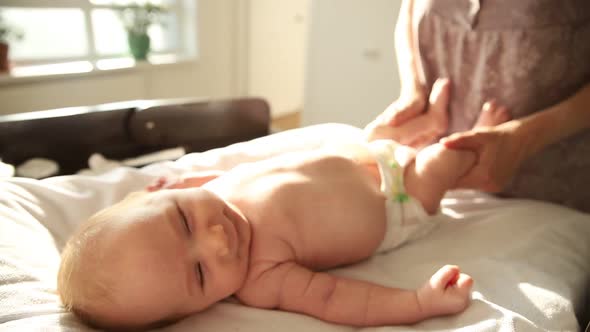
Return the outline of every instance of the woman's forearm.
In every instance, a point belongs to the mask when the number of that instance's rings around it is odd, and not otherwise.
[[[590,82],[569,98],[545,110],[517,120],[517,127],[523,142],[525,144],[527,157],[532,156],[547,146],[560,141],[579,132],[590,129]]]
[[[397,61],[402,89],[407,88],[411,88],[421,85],[418,74],[417,57],[417,51],[414,39],[412,24],[412,16],[414,1],[412,0],[403,0],[400,9],[395,29],[395,45]]]

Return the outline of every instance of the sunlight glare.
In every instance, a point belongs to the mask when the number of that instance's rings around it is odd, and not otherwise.
[[[87,73],[93,71],[93,66],[91,62],[87,61],[75,61],[77,62],[60,63],[56,64],[40,65],[36,66],[16,67],[12,68],[11,75],[15,77],[42,76],[64,74]]]
[[[539,311],[544,313],[547,317],[551,318],[553,314],[569,311],[573,311],[573,309],[570,302],[560,294],[559,294],[551,290],[524,282],[520,282],[518,286],[523,295],[529,299],[530,303],[536,307]]]
[[[96,63],[96,67],[100,70],[110,70],[128,68],[135,66],[136,61],[132,58],[129,57],[125,58],[120,58],[108,59],[98,60]]]

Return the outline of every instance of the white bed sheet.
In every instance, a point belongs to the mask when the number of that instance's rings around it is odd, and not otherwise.
[[[437,230],[425,237],[386,254],[375,256],[362,263],[337,269],[333,273],[369,280],[386,285],[414,288],[420,285],[439,267],[447,263],[458,264],[475,279],[472,305],[460,315],[432,319],[410,326],[359,329],[331,324],[298,314],[251,308],[229,301],[218,304],[203,313],[192,316],[162,330],[167,331],[362,331],[577,331],[579,327],[576,317],[586,314],[585,304],[590,286],[590,215],[554,205],[525,200],[503,200],[472,191],[457,191],[448,194],[443,202],[444,219]],[[0,331],[26,331],[41,330],[72,331],[89,330],[72,315],[61,309],[55,291],[60,249],[77,224],[99,209],[118,201],[130,191],[141,189],[158,175],[175,174],[191,167],[195,169],[228,169],[240,162],[251,161],[285,151],[316,147],[333,138],[340,141],[360,139],[360,129],[343,125],[327,124],[281,133],[224,148],[186,156],[174,163],[159,163],[142,169],[118,168],[101,175],[56,177],[40,181],[17,178],[0,181]]]

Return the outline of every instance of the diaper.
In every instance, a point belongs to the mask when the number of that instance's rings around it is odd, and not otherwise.
[[[381,190],[385,195],[386,221],[387,225],[384,239],[376,251],[377,254],[397,247],[409,241],[414,240],[427,234],[437,225],[436,217],[428,215],[420,202],[408,195],[405,190],[404,181],[404,169],[414,158],[414,152],[410,149],[391,140],[378,140],[362,145],[358,144],[354,145],[349,144],[339,149],[344,154],[361,163],[368,162],[376,162],[381,176]]]

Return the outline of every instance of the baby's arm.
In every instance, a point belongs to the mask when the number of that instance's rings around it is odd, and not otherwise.
[[[264,272],[237,294],[239,299],[246,304],[264,308],[274,308],[306,314],[331,322],[357,326],[371,326],[412,324],[430,317],[462,312],[468,306],[472,279],[468,276],[460,273],[459,268],[452,266],[444,266],[423,286],[417,290],[408,290],[386,287],[364,281],[335,276],[321,272],[314,272],[293,262],[286,262]]]
[[[149,185],[146,189],[149,191],[154,191],[162,189],[178,189],[195,187],[199,187],[210,181],[211,181],[222,175],[225,172],[221,171],[214,170],[212,171],[206,171],[185,173],[178,177],[162,177],[158,178],[155,182]]]

